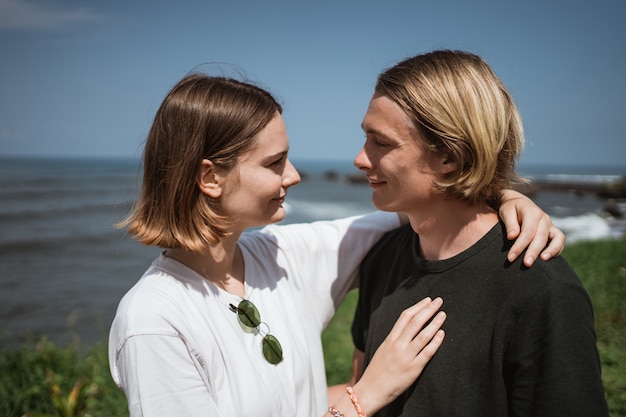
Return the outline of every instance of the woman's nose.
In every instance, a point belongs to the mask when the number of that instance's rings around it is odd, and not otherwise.
[[[286,165],[283,177],[283,184],[285,187],[289,187],[293,185],[297,184],[301,182],[301,178],[298,172],[293,165],[289,159],[286,161]]]
[[[360,170],[366,170],[370,168],[371,166],[369,159],[365,151],[365,150],[364,146],[359,152],[356,157],[354,161],[354,166]]]

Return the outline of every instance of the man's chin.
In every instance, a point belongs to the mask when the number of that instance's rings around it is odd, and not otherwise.
[[[397,211],[393,209],[390,204],[385,204],[385,202],[378,200],[373,196],[372,197],[372,201],[371,199],[373,205],[377,210],[389,212],[395,212]]]

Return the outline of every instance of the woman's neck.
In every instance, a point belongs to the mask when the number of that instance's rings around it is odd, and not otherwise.
[[[245,297],[245,269],[242,252],[237,243],[237,239],[232,236],[208,247],[203,252],[197,252],[181,249],[169,249],[165,252],[165,256],[173,259],[187,266],[221,289],[235,295]]]

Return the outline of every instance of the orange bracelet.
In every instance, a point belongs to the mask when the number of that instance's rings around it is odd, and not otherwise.
[[[347,392],[354,407],[359,417],[366,417],[365,413],[360,406],[357,398],[352,388],[353,387],[347,387]]]
[[[345,417],[343,413],[342,413],[333,405],[331,405],[328,410],[332,417]]]

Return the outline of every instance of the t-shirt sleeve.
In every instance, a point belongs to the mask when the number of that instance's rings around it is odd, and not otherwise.
[[[600,362],[596,344],[593,313],[590,299],[581,284],[557,282],[545,291],[537,292],[529,301],[520,317],[508,347],[504,367],[505,382],[510,395],[509,407],[511,416],[608,416],[601,378]]]
[[[413,263],[411,254],[414,233],[409,224],[386,233],[366,255],[359,268],[359,295],[356,310],[351,329],[354,346],[361,351],[365,351],[370,319],[373,312],[379,305],[384,295],[395,289],[399,280],[403,279],[403,275],[399,271],[410,271]]]
[[[291,284],[300,288],[306,293],[309,303],[316,306],[310,314],[320,314],[319,319],[322,327],[325,327],[345,295],[349,290],[357,286],[358,267],[366,253],[386,232],[399,226],[399,219],[396,213],[375,212],[371,214],[330,221],[320,221],[307,224],[296,224],[281,226],[270,226],[264,230],[277,238],[279,263],[283,263],[290,273]]]
[[[118,384],[122,386],[126,396],[131,417],[172,416],[210,416],[214,417],[222,415],[209,394],[205,385],[183,340],[176,336],[149,334],[129,337],[117,352],[115,359],[117,369],[123,370],[119,375]]]

